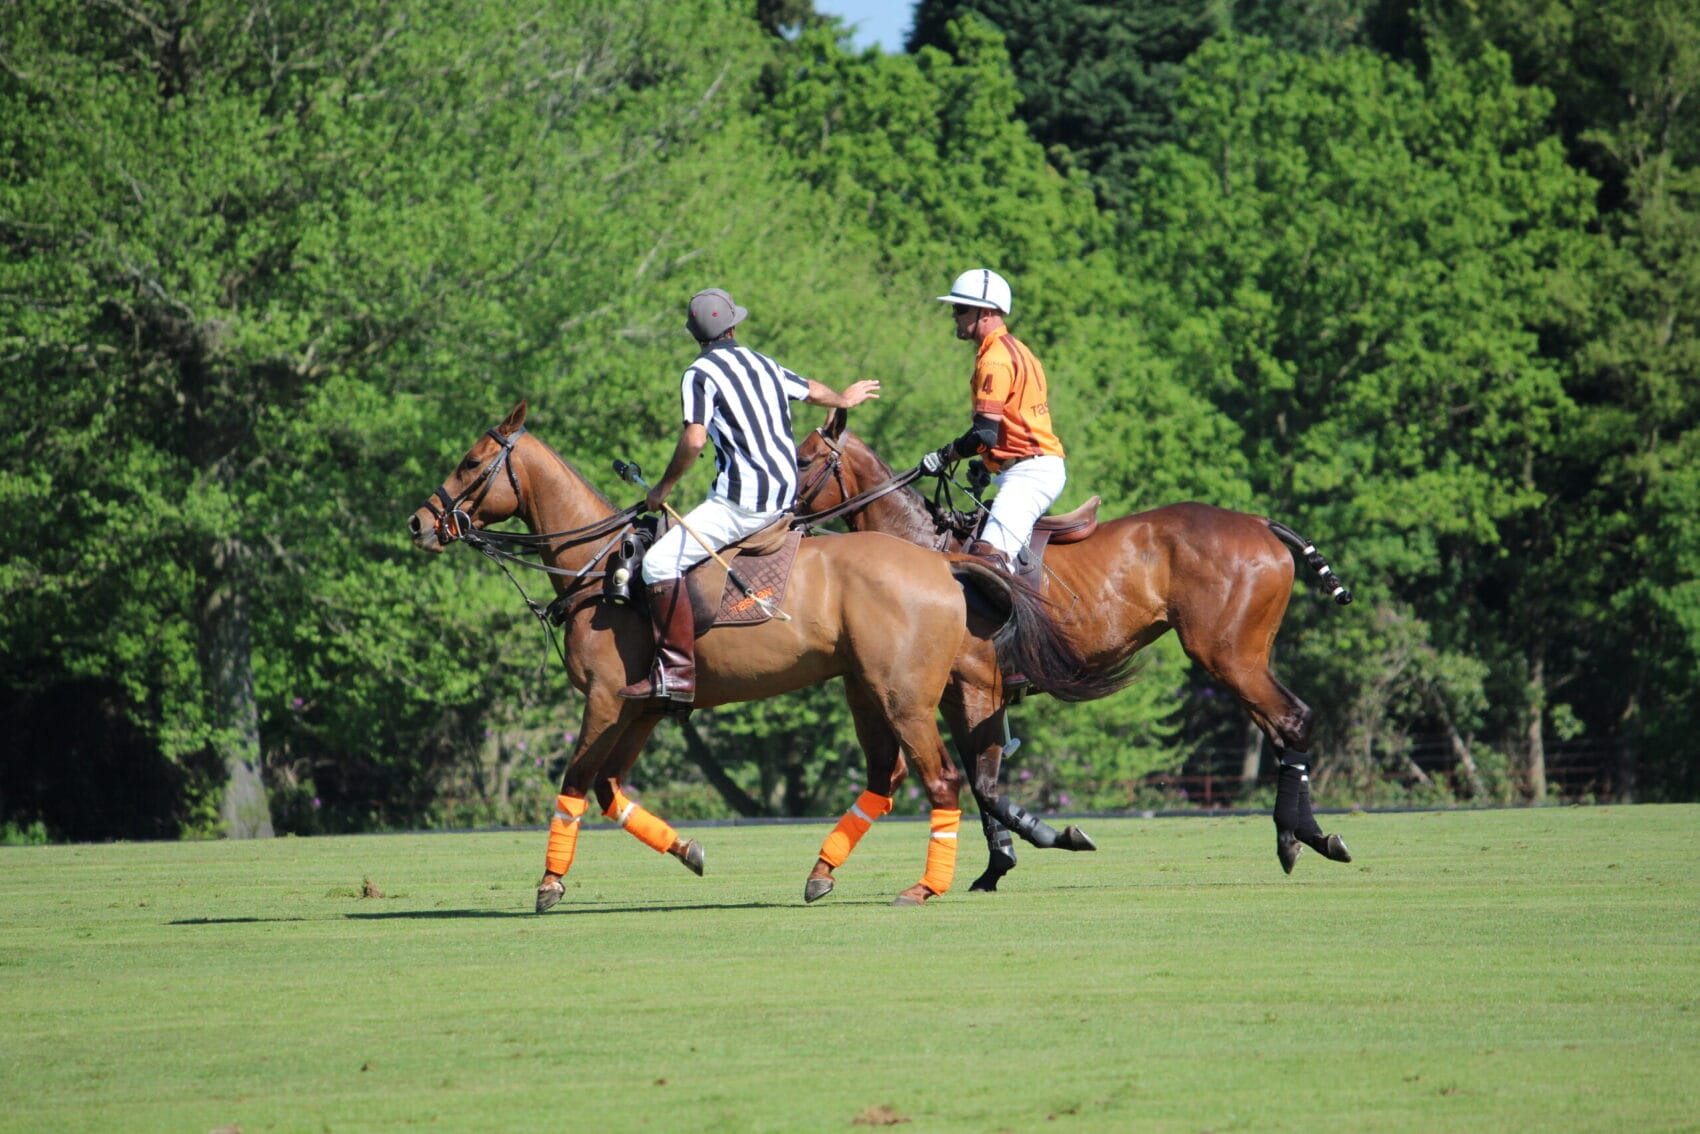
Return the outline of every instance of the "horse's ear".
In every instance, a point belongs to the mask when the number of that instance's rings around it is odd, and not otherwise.
[[[499,427],[498,431],[505,435],[510,435],[525,424],[527,412],[527,404],[526,400],[520,400]]]
[[[824,437],[836,442],[841,436],[847,426],[847,410],[843,408],[834,408],[829,411],[821,430]]]

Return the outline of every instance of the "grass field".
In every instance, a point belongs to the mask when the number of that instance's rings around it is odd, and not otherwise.
[[[926,827],[892,820],[875,826],[824,902],[804,907],[800,893],[825,825],[703,829],[709,872],[700,880],[617,831],[587,828],[562,906],[542,918],[529,912],[545,840],[542,831],[0,849],[0,1131],[246,1131],[456,1130],[841,1131],[888,1123],[910,1131],[1635,1131],[1700,1129],[1700,806],[1334,816],[1358,861],[1333,865],[1307,853],[1291,878],[1280,874],[1267,819],[1099,819],[1083,823],[1102,847],[1095,856],[1029,851],[998,895],[965,892],[982,859],[975,825],[957,890],[920,910],[886,905],[921,873]]]

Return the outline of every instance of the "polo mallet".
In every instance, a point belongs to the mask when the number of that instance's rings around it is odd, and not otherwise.
[[[724,558],[667,502],[663,501],[662,506],[669,516],[693,538],[708,554],[714,561],[727,571],[728,577],[761,609],[770,617],[785,622],[790,622],[792,617],[761,595],[733,569],[729,562]],[[650,487],[643,477],[640,466],[617,459],[613,463],[613,472],[623,480],[646,489]]]

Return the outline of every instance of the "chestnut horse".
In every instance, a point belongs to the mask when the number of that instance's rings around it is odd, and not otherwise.
[[[1180,503],[1104,522],[1078,542],[1053,542],[1045,550],[1042,588],[1057,624],[1088,663],[1102,672],[1118,671],[1142,648],[1173,629],[1187,655],[1233,693],[1274,747],[1279,776],[1275,812],[1278,860],[1288,874],[1305,844],[1332,861],[1351,861],[1341,837],[1322,833],[1312,810],[1308,788],[1309,744],[1314,720],[1312,710],[1274,677],[1269,657],[1289,600],[1295,573],[1292,550],[1302,554],[1343,605],[1352,598],[1314,547],[1279,522],[1199,503]],[[861,438],[846,429],[846,412],[836,409],[802,444],[798,517],[839,511],[854,531],[885,532],[937,550],[959,550],[971,534],[908,485],[915,475],[894,473]],[[986,704],[985,692],[967,696],[953,684],[942,707],[980,805],[991,861],[972,889],[991,889],[1016,864],[1010,840],[985,800],[995,800],[1006,729],[1003,697],[989,717],[962,708]]]
[[[890,809],[890,794],[911,765],[919,772],[933,810],[926,874],[894,904],[920,904],[948,889],[954,870],[960,776],[945,750],[934,717],[947,681],[986,681],[985,659],[1034,668],[1069,691],[1090,697],[1099,685],[1056,632],[1039,601],[998,571],[874,533],[803,540],[781,608],[791,619],[709,629],[697,640],[697,707],[769,697],[842,676],[866,766],[868,790],[829,836],[804,890],[809,902],[832,890],[833,874],[875,817]],[[647,704],[618,697],[618,690],[648,672],[653,644],[647,614],[604,599],[599,563],[630,529],[636,507],[619,512],[562,457],[524,428],[527,406],[523,402],[472,446],[431,500],[414,512],[408,525],[416,546],[434,552],[459,539],[489,550],[504,542],[536,550],[554,585],[569,678],[586,698],[581,728],[561,783],[536,901],[540,914],[560,900],[591,791],[606,814],[657,851],[672,854],[701,875],[702,848],[626,797],[621,785],[659,719]],[[1003,596],[1010,616],[999,628],[968,616],[960,576]],[[533,534],[490,532],[488,526],[516,515]],[[981,670],[958,668],[958,653]]]

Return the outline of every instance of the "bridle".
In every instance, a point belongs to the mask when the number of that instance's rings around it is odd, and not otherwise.
[[[594,569],[633,526],[633,519],[644,509],[641,502],[581,528],[549,533],[493,531],[476,528],[472,517],[500,472],[505,469],[518,506],[522,499],[519,481],[511,459],[516,441],[526,431],[522,425],[507,435],[492,427],[486,433],[502,446],[471,483],[457,495],[451,496],[445,483],[422,505],[435,517],[438,539],[444,545],[461,540],[500,566],[543,627],[545,637],[565,664],[564,651],[549,632],[550,622],[561,623],[571,608],[583,599],[578,587],[607,573]],[[507,566],[511,563],[569,579],[565,590],[546,606],[533,600]],[[610,537],[580,569],[570,570],[527,559],[525,553],[539,553],[546,548],[564,549],[605,537]]]
[[[825,487],[829,478],[836,481],[842,501],[850,497],[844,478],[842,467],[842,448],[840,443],[828,437],[822,429],[815,429],[815,433],[827,448],[827,452],[821,456],[811,459],[810,464],[819,463],[819,467],[800,483],[796,494],[799,510],[810,505]]]
[[[822,428],[813,431],[827,448],[827,453],[810,461],[820,461],[820,468],[810,473],[806,480],[799,484],[797,495],[798,511],[806,509],[825,488],[829,479],[836,482],[841,498],[840,504],[794,521],[794,526],[813,528],[858,511],[877,500],[912,483],[921,475],[919,467],[895,474],[891,479],[853,496],[849,493],[842,466],[843,460],[842,444],[827,435]]]
[[[445,545],[460,539],[499,563],[506,560],[528,568],[580,580],[600,578],[603,572],[593,571],[644,508],[641,502],[580,528],[554,532],[514,532],[477,529],[471,515],[483,501],[498,473],[505,469],[517,503],[521,498],[521,489],[511,458],[515,442],[526,431],[522,425],[506,436],[494,427],[486,432],[502,446],[473,481],[459,494],[451,498],[445,483],[423,505],[435,517],[438,540]],[[535,553],[547,548],[561,550],[613,534],[613,538],[593,555],[584,568],[574,571],[531,561],[509,549]]]
[[[522,425],[509,434],[504,434],[494,427],[486,431],[501,447],[475,479],[458,496],[450,497],[446,484],[440,485],[423,506],[434,516],[438,540],[445,545],[468,536],[475,530],[470,512],[461,506],[471,498],[471,509],[476,510],[486,496],[497,473],[505,468],[516,500],[520,497],[520,486],[510,459],[516,440],[526,432]]]

